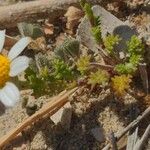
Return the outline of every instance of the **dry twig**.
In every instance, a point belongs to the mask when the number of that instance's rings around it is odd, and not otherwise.
[[[147,65],[146,63],[140,63],[139,68],[140,73],[143,85],[143,87],[146,92],[147,95],[149,91],[148,92],[149,86],[148,82],[149,84],[148,79]]]
[[[111,143],[112,150],[118,150],[118,149],[115,136],[114,137],[114,132],[111,132],[109,138],[109,139]]]
[[[101,63],[91,62],[90,65],[98,67],[102,69],[111,70],[115,69],[114,68],[114,66],[102,64]]]

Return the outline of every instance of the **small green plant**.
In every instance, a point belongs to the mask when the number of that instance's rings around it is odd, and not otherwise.
[[[91,5],[86,2],[86,0],[81,0],[81,6],[85,13],[91,25],[90,27],[92,35],[97,43],[100,53],[104,61],[98,62],[94,55],[79,55],[84,53],[80,52],[80,44],[78,40],[71,38],[66,38],[62,44],[56,47],[52,53],[51,58],[48,58],[48,56],[42,54],[39,58],[36,58],[36,67],[30,66],[26,71],[26,78],[28,83],[33,90],[35,95],[40,95],[47,94],[52,95],[61,91],[65,89],[69,89],[79,85],[78,79],[84,78],[83,84],[87,85],[91,85],[91,87],[97,87],[96,84],[103,88],[112,88],[114,92],[118,97],[124,95],[129,88],[135,73],[137,73],[137,69],[139,65],[144,59],[144,47],[141,40],[137,36],[133,35],[129,41],[126,43],[127,49],[122,51],[124,55],[124,59],[119,57],[119,53],[116,48],[117,45],[120,44],[121,39],[118,35],[114,35],[108,34],[103,40],[102,35],[101,21],[99,16],[95,16],[92,9]]]
[[[137,55],[139,54],[135,55],[137,54],[132,54],[129,59],[129,62],[135,65],[136,67],[139,63],[140,62],[143,60],[142,55]]]
[[[91,25],[91,32],[96,42],[99,44],[102,42],[101,29],[101,25],[100,16],[95,16],[92,9],[92,6],[84,0],[81,0],[80,2],[81,6],[85,13],[85,14],[87,17]]]
[[[104,45],[106,50],[109,54],[113,54],[113,56],[115,52],[114,51],[115,46],[120,43],[118,42],[121,40],[118,35],[109,35],[105,37],[107,38],[104,39]]]
[[[129,54],[131,55],[135,54],[133,55],[138,54],[136,55],[140,54],[139,55],[143,54],[144,50],[144,47],[141,40],[135,35],[133,35],[130,40],[130,41],[127,42],[127,49]]]
[[[101,28],[98,26],[93,27],[91,28],[92,34],[94,38],[97,43],[100,43],[102,39],[101,34]]]
[[[86,2],[87,4],[86,0],[80,0],[80,5],[82,8],[83,10]]]
[[[54,68],[53,77],[54,75],[55,79],[62,80],[71,80],[72,79],[72,75],[73,75],[72,71],[67,64],[64,63],[64,61],[58,59],[54,59],[53,62],[53,70]]]
[[[119,76],[115,76],[111,79],[112,81],[112,87],[114,91],[117,96],[121,96],[125,94],[126,90],[128,90],[130,87],[131,80],[131,76],[129,75],[121,75]]]
[[[130,63],[125,63],[123,64],[117,64],[114,69],[118,74],[133,74],[136,70],[137,68],[134,64]]]
[[[42,62],[37,66],[41,68],[36,69],[38,68],[32,69],[34,68],[30,66],[26,71],[25,77],[29,85],[33,90],[35,96],[40,96],[44,94],[46,94],[50,95],[58,92],[65,88],[67,88],[67,86],[70,86],[69,82],[72,81],[73,81],[74,77],[72,69],[62,60],[54,58],[53,58],[51,63],[45,63],[41,60]],[[47,61],[45,56],[45,62],[49,61],[48,60]],[[41,58],[43,59],[43,55]],[[39,58],[38,61],[40,60]]]
[[[91,7],[93,6],[89,5],[91,4],[85,3],[83,8],[85,12],[85,13],[89,20],[92,25],[95,26],[95,22],[94,17],[95,19],[94,14]]]
[[[45,79],[49,76],[49,70],[47,66],[45,66],[41,68],[40,72],[40,76]]]
[[[45,93],[44,88],[44,84],[43,80],[39,77],[38,77],[36,72],[34,72],[34,70],[30,68],[28,68],[25,72],[25,74],[26,72],[25,77],[28,83],[31,88],[32,90],[33,88],[33,93],[36,95],[42,95],[40,94]]]
[[[81,56],[78,60],[76,66],[77,64],[77,69],[82,75],[86,74],[87,70],[88,71],[90,63],[90,56]]]
[[[88,84],[90,84],[94,86],[97,84],[101,85],[103,87],[107,85],[109,81],[109,75],[107,71],[103,70],[100,70],[99,68],[99,70],[95,72],[91,72],[90,76],[89,74]]]

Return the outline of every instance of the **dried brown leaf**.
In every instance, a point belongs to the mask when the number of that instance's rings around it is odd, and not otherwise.
[[[41,51],[45,51],[46,49],[46,41],[44,37],[41,37],[37,38],[37,39],[32,41],[29,45],[28,48],[34,50],[38,52]]]
[[[44,33],[47,35],[53,35],[54,33],[54,25],[46,22],[44,26]]]
[[[84,15],[83,11],[73,6],[70,6],[67,11],[65,15],[65,16],[67,19],[66,28],[72,32],[73,34],[75,30],[80,22],[80,20],[83,16]]]

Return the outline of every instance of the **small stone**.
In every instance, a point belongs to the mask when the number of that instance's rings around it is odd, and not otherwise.
[[[38,108],[36,104],[32,103],[31,103],[27,105],[26,108],[26,113],[30,116],[34,114],[37,110]]]
[[[95,139],[99,142],[104,142],[105,138],[104,136],[103,129],[100,127],[94,127],[96,128],[92,128],[91,131],[92,134]]]
[[[122,50],[126,50],[126,42],[130,39],[132,35],[137,35],[137,34],[136,30],[131,28],[129,23],[125,22],[122,21],[100,6],[96,5],[92,7],[93,11],[96,16],[100,16],[101,25],[102,37],[105,38],[105,35],[106,37],[107,33],[117,35],[121,38],[121,40],[118,45],[117,45],[115,49],[118,51]],[[99,53],[98,48],[96,47],[98,47],[91,33],[91,26],[87,18],[88,17],[84,17],[81,22],[79,26],[78,27],[77,34],[77,38],[82,44],[86,46],[94,52]]]
[[[72,114],[72,108],[69,101],[68,103],[67,103],[53,115],[50,117],[51,119],[56,125],[61,124],[61,126],[64,128],[62,129],[69,130],[70,128],[70,126]]]
[[[94,7],[93,5],[93,9],[92,7],[94,13],[96,16],[100,16],[101,21],[102,35],[104,37],[108,34],[106,33],[111,33],[109,34],[113,33],[113,32],[115,28],[124,24],[124,22],[123,22],[108,11],[106,10],[102,7],[101,6],[95,5]]]
[[[100,16],[101,22],[102,33],[102,37],[106,37],[104,36],[108,33],[112,33],[114,29],[118,26],[122,25],[123,23],[122,21],[117,18],[109,12],[100,6],[97,5],[92,7],[93,11],[96,16]],[[94,52],[98,52],[97,45],[91,33],[91,29],[90,28],[91,26],[87,18],[88,17],[84,17],[81,22],[78,28],[77,34],[77,38],[82,44],[86,46]]]
[[[127,43],[131,38],[134,34],[135,35],[137,36],[138,35],[136,29],[133,28],[133,30],[129,25],[131,24],[127,25],[129,24],[122,24],[124,25],[117,26],[114,28],[113,33],[114,35],[118,35],[121,39],[119,43],[115,48],[118,52],[122,51],[121,52],[126,50],[127,48]]]

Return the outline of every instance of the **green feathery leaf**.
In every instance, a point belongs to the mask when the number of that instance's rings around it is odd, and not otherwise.
[[[98,26],[94,27],[91,28],[92,34],[95,40],[98,44],[102,41],[101,32],[101,28]]]
[[[107,71],[103,70],[101,70],[99,69],[98,71],[94,72],[91,73],[88,80],[88,84],[94,85],[99,84],[103,86],[106,86],[109,80],[109,75]]]
[[[109,54],[113,54],[114,52],[114,48],[118,43],[119,45],[119,41],[121,40],[118,35],[110,35],[106,36],[106,38],[104,40],[104,45],[106,49]]]
[[[144,50],[144,46],[143,46],[142,42],[137,36],[133,35],[130,40],[130,41],[127,42],[127,49],[130,55],[135,54],[143,54]]]
[[[83,76],[87,71],[89,67],[90,63],[90,56],[82,56],[78,59],[77,64],[77,70],[80,71],[80,72]]]

